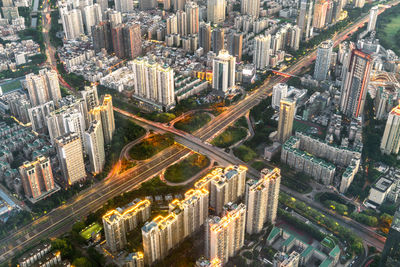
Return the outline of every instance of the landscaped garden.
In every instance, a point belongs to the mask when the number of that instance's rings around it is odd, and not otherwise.
[[[148,137],[138,144],[135,145],[130,149],[129,154],[130,157],[135,160],[144,160],[152,157],[166,148],[174,144],[174,140],[171,134],[155,134]]]
[[[211,144],[221,148],[226,148],[231,146],[238,142],[247,136],[247,132],[246,128],[233,126],[229,126],[227,129],[211,141]]]
[[[175,164],[168,167],[165,172],[164,176],[166,180],[174,183],[178,183],[183,182],[189,179],[207,167],[210,163],[209,159],[205,156],[200,154],[195,153],[187,157]]]
[[[189,115],[181,120],[175,123],[174,127],[177,129],[192,133],[204,126],[207,123],[211,120],[211,116],[209,114],[202,112],[196,112],[196,113]]]

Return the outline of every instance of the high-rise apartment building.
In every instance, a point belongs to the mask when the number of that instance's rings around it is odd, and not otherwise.
[[[277,138],[279,142],[283,144],[292,134],[293,122],[295,114],[296,108],[296,102],[294,99],[290,98],[285,98],[280,100],[280,109],[278,126],[277,133]]]
[[[397,210],[394,215],[385,244],[382,253],[381,260],[379,266],[382,267],[392,267],[399,266],[400,264],[400,260],[399,256],[400,252],[400,241],[399,243],[400,235],[400,210]]]
[[[259,17],[260,9],[260,0],[242,0],[241,3],[241,14],[244,15],[249,15],[255,18],[257,18]]]
[[[103,21],[93,27],[92,30],[92,36],[94,49],[96,52],[100,52],[103,48],[107,50],[107,52],[112,52],[113,50],[113,42],[111,32],[111,23],[107,21]]]
[[[137,98],[140,102],[146,103],[160,110],[168,110],[175,106],[174,77],[174,73],[173,69],[166,65],[162,65],[146,58],[139,58],[129,63],[129,66],[132,70],[135,78],[134,87],[134,93],[133,97]]]
[[[114,51],[116,56],[120,58],[124,58],[125,56],[124,42],[123,31],[123,25],[121,24],[120,24],[113,26],[111,29],[111,34],[113,50]]]
[[[115,252],[124,248],[127,243],[126,234],[131,231],[135,229],[139,224],[144,222],[150,218],[151,212],[151,204],[149,200],[143,200],[138,202],[131,205],[124,209],[117,208],[116,210],[112,210],[106,213],[102,218],[106,242],[107,246],[111,251]]]
[[[49,102],[29,108],[27,111],[28,113],[29,121],[31,122],[33,131],[40,133],[47,133],[47,123],[46,118],[54,111],[55,107],[53,101],[49,101]]]
[[[232,56],[225,50],[221,50],[217,57],[213,58],[213,75],[212,88],[221,92],[226,93],[230,89],[235,86],[235,71],[236,57]]]
[[[316,61],[314,69],[314,79],[319,80],[317,81],[322,81],[326,80],[327,76],[331,63],[333,45],[332,41],[328,40],[321,43],[318,48],[317,53]]]
[[[179,10],[184,10],[185,4],[186,4],[186,0],[170,0],[172,1],[172,5],[175,12]]]
[[[166,33],[167,35],[172,34],[177,34],[178,32],[178,26],[177,15],[175,14],[173,14],[167,18],[166,23]]]
[[[216,24],[222,24],[225,20],[225,14],[226,4],[225,0],[207,0],[207,21]]]
[[[187,16],[186,12],[182,10],[178,10],[176,13],[177,24],[178,34],[182,35],[180,36],[184,36],[188,35],[188,31],[187,27],[188,25],[187,20]]]
[[[246,232],[249,234],[259,233],[266,222],[275,223],[277,214],[279,190],[280,190],[280,181],[281,177],[279,168],[272,169],[274,170],[262,169],[260,180],[249,180],[246,184],[246,197],[247,217]]]
[[[224,44],[225,40],[224,35],[224,29],[222,28],[217,28],[212,31],[212,50],[215,54],[219,54],[220,51],[224,49]]]
[[[233,204],[226,210],[226,214],[222,218],[218,217],[213,217],[208,220],[205,243],[206,245],[206,255],[211,259],[217,258],[224,264],[228,262],[230,258],[234,256],[244,245],[244,241],[246,222],[246,206],[242,204],[237,205]]]
[[[272,35],[269,34],[265,35],[259,35],[254,38],[253,58],[253,62],[255,65],[257,69],[263,69],[267,67],[269,65],[270,55],[271,36]]]
[[[142,252],[135,252],[128,254],[124,261],[124,266],[127,267],[144,267],[144,256]]]
[[[342,82],[341,90],[340,109],[346,116],[356,118],[360,116],[363,112],[366,99],[368,85],[370,77],[370,73],[372,66],[372,59],[370,55],[356,49],[353,49],[349,58],[346,65],[343,71],[344,78]]]
[[[382,153],[387,155],[394,154],[398,154],[400,146],[400,105],[391,110],[387,119],[384,133],[382,137],[381,142],[380,148]]]
[[[115,10],[120,12],[123,13],[128,13],[133,11],[134,9],[133,0],[115,0]]]
[[[55,189],[55,185],[51,166],[49,158],[42,156],[38,156],[35,161],[29,162],[24,162],[19,168],[19,172],[21,176],[22,183],[26,197],[35,201],[39,200],[44,195],[49,192]]]
[[[243,33],[237,32],[232,32],[228,37],[228,50],[231,55],[235,57],[236,57],[236,61],[241,61],[242,56],[243,44]]]
[[[56,147],[61,170],[65,181],[69,186],[85,178],[86,176],[81,139],[77,133],[70,133],[59,137],[55,138],[55,143]]]
[[[211,25],[208,23],[204,23],[203,21],[200,25],[199,34],[199,47],[202,47],[205,55],[207,53],[211,50]]]
[[[85,133],[86,151],[89,156],[90,165],[92,173],[97,174],[102,172],[105,162],[105,158],[104,141],[103,132],[102,128],[101,121],[92,121]]]
[[[97,89],[97,86],[86,86],[85,85],[84,90],[80,91],[79,92],[84,100],[84,103],[88,112],[90,111],[99,105],[99,101]]]
[[[148,10],[155,9],[157,6],[157,1],[155,0],[139,0],[139,6],[140,10]]]
[[[281,99],[283,99],[287,97],[288,93],[288,85],[284,83],[280,83],[273,86],[272,102],[271,105],[274,109],[278,109],[280,107],[280,103]]]
[[[212,207],[216,214],[220,214],[223,210],[224,205],[228,203],[237,201],[240,197],[244,195],[245,189],[245,184],[247,168],[243,166],[230,166],[224,169],[220,168],[215,170],[201,179],[195,183],[195,188],[199,189],[204,188],[210,192],[210,207]]]
[[[185,5],[185,11],[187,18],[187,33],[190,34],[198,34],[199,32],[199,7],[197,3],[193,2],[187,2]]]
[[[123,28],[123,40],[124,44],[123,44],[125,52],[124,53],[125,57],[127,57],[131,59],[133,59],[141,55],[142,51],[142,43],[140,25],[138,24],[128,24],[130,25],[125,25]]]
[[[208,208],[209,194],[206,189],[200,189],[198,190],[190,190],[185,193],[185,199],[181,201],[175,199],[169,206],[169,214],[166,216],[158,216],[150,222],[148,222],[142,227],[143,249],[144,247],[145,264],[150,265],[166,257],[170,251],[178,245],[183,239],[197,231],[206,221],[208,214]]]
[[[317,0],[314,7],[313,26],[314,28],[319,29],[323,29],[325,26],[326,18],[328,7],[328,2],[330,1],[324,0]]]
[[[70,10],[69,11],[67,7],[60,7],[60,15],[66,39],[71,40],[71,39],[75,39],[79,37],[84,34],[84,27],[82,18],[82,14],[80,9],[74,9]]]
[[[98,24],[103,20],[101,6],[98,4],[92,4],[94,5],[90,5],[83,7],[82,12],[83,23],[85,27],[85,30],[86,34],[91,35],[92,33],[92,27]]]
[[[379,12],[379,7],[377,6],[375,6],[371,8],[369,18],[367,29],[368,32],[375,31],[375,30],[377,19]]]
[[[108,9],[106,13],[106,17],[107,17],[110,23],[111,27],[116,27],[114,26],[118,25],[122,23],[122,16],[120,11],[112,10],[114,9]]]
[[[30,102],[34,106],[41,105],[53,100],[55,104],[56,102],[61,99],[61,93],[58,78],[57,72],[54,70],[41,69],[37,75],[31,73],[25,76]]]
[[[304,40],[308,40],[312,35],[312,25],[313,5],[313,1],[309,0],[301,0],[300,5],[299,13],[297,21],[297,24],[301,31],[302,39]]]
[[[365,4],[365,0],[354,0],[353,3],[354,7],[359,8],[363,8]]]
[[[100,7],[102,14],[103,19],[105,19],[106,12],[108,9],[108,0],[96,0],[96,3],[100,5]]]
[[[103,100],[101,105],[96,107],[89,112],[90,120],[92,121],[94,120],[101,121],[101,123],[103,131],[103,135],[105,144],[111,144],[112,139],[115,131],[115,124],[113,108],[112,100],[112,96],[107,94],[103,96]]]

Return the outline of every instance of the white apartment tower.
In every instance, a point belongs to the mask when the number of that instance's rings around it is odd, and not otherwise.
[[[187,30],[188,34],[198,34],[199,32],[199,7],[197,3],[193,2],[187,2],[185,6],[185,10],[187,18]]]
[[[65,35],[66,39],[70,40],[78,38],[79,36],[84,34],[84,29],[81,10],[80,9],[76,9],[68,10],[67,7],[61,7],[60,10],[60,15],[62,22],[63,28]]]
[[[61,99],[61,93],[58,78],[57,72],[54,70],[41,69],[37,75],[33,74],[33,73],[26,75],[26,83],[31,104],[34,108],[34,106],[42,105],[52,100],[55,104],[56,102]]]
[[[71,133],[59,137],[55,139],[56,147],[59,161],[63,176],[67,184],[71,185],[85,178],[86,176],[81,139],[77,133]]]
[[[84,7],[82,12],[83,22],[85,27],[86,33],[86,34],[91,35],[92,30],[92,27],[98,24],[102,21],[102,13],[101,6],[98,4],[92,4],[94,5],[89,5]]]
[[[257,18],[259,17],[260,9],[260,0],[242,0],[241,3],[241,14],[244,15],[249,15],[255,18]]]
[[[213,59],[213,73],[212,88],[219,91],[226,93],[230,88],[234,87],[235,83],[235,70],[236,58],[228,53],[228,51],[223,49],[220,52],[218,56]]]
[[[400,146],[400,105],[396,107],[392,109],[392,110],[389,114],[386,124],[383,136],[382,136],[380,148],[382,153],[387,155],[394,154],[398,154]]]
[[[318,48],[317,53],[316,61],[314,71],[314,79],[319,80],[317,81],[322,81],[326,80],[327,76],[331,63],[333,44],[334,43],[330,40],[321,43]]]
[[[207,21],[210,22],[217,24],[222,24],[225,20],[225,13],[226,5],[225,0],[207,0]]]
[[[368,32],[375,31],[375,30],[377,19],[379,12],[379,7],[377,6],[375,6],[371,8],[369,18],[367,30]]]
[[[246,185],[246,197],[247,217],[246,232],[249,234],[259,233],[266,222],[274,223],[276,219],[280,186],[280,181],[281,177],[279,168],[272,169],[274,170],[263,169],[261,173],[261,178],[258,180],[249,180]]]
[[[268,35],[259,35],[254,38],[253,61],[257,69],[262,69],[266,68],[269,64],[270,58],[271,34],[266,34]]]
[[[131,0],[115,0],[115,7],[116,11],[118,11],[122,13],[128,13],[133,11],[134,9],[133,1]]]
[[[277,84],[273,87],[272,101],[271,105],[274,109],[278,109],[280,107],[280,103],[281,99],[283,99],[287,97],[288,93],[288,88],[287,84],[281,83]]]
[[[103,132],[102,128],[101,121],[92,121],[88,129],[85,133],[86,150],[89,157],[91,169],[92,173],[96,174],[102,172],[105,162],[105,158],[104,141]]]

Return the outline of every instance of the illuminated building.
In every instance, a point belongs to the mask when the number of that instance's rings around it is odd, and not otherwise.
[[[55,104],[56,102],[61,99],[61,93],[58,78],[57,72],[54,70],[41,69],[37,75],[31,73],[25,76],[29,97],[32,107],[44,104],[52,100]]]
[[[382,153],[387,155],[394,154],[398,154],[400,146],[400,105],[396,107],[392,109],[392,110],[389,114],[388,118],[386,122],[385,130],[381,140],[381,143],[380,148]]]
[[[157,261],[161,260],[167,256],[170,250],[177,246],[185,238],[197,231],[205,223],[208,213],[209,192],[205,189],[194,190],[192,189],[185,193],[185,199],[181,201],[177,200],[172,201],[169,206],[169,213],[166,217],[160,216],[147,223],[142,227],[142,233],[145,262],[146,264],[150,265]]]
[[[226,4],[225,0],[207,0],[207,21],[216,24],[222,24],[225,20],[225,14]]]
[[[131,253],[125,258],[125,262],[124,267],[144,267],[144,256],[142,252],[134,252],[136,253]]]
[[[266,35],[259,35],[254,38],[254,43],[253,62],[257,69],[262,69],[266,68],[269,64],[270,56],[271,36],[270,33]]]
[[[260,9],[260,0],[242,0],[241,3],[241,14],[244,15],[249,15],[255,18],[257,18],[259,17]]]
[[[129,63],[129,67],[133,72],[135,78],[134,85],[134,92],[133,97],[142,103],[145,103],[157,109],[164,110],[169,110],[175,106],[174,76],[174,70],[166,65],[161,65],[158,63],[147,58],[139,58]]]
[[[86,150],[89,157],[90,165],[92,173],[97,174],[103,171],[103,169],[105,162],[105,158],[104,141],[103,132],[102,128],[101,121],[95,121],[92,121],[88,129],[85,133]]]
[[[216,216],[209,219],[207,225],[205,245],[206,245],[206,254],[210,259],[219,258],[223,264],[227,263],[231,257],[233,257],[243,246],[244,242],[246,219],[246,206],[242,204],[237,205],[233,203],[226,212],[226,214],[221,218]]]
[[[246,232],[249,234],[259,233],[262,229],[265,223],[268,222],[273,224],[276,220],[281,177],[280,173],[280,169],[276,168],[272,170],[264,169],[261,172],[261,176],[259,180],[249,180],[246,185],[246,197],[247,217]]]
[[[292,134],[293,122],[295,114],[296,108],[296,102],[294,99],[290,98],[285,98],[280,100],[280,109],[278,126],[277,135],[278,141],[283,144]]]
[[[318,48],[317,53],[316,61],[314,69],[314,79],[319,80],[317,81],[322,81],[326,80],[327,76],[331,63],[333,45],[332,41],[328,40],[321,43]]]
[[[115,132],[115,124],[113,108],[112,100],[112,96],[107,94],[105,96],[104,94],[102,105],[96,107],[89,112],[90,118],[91,116],[91,121],[94,120],[101,121],[103,133],[104,140],[105,144],[110,144],[112,140],[114,132]]]
[[[25,162],[19,167],[19,171],[21,176],[24,190],[26,197],[35,200],[39,199],[48,192],[55,189],[55,185],[51,166],[49,158],[42,156],[38,156],[35,161],[29,162]]]
[[[214,209],[217,214],[220,214],[223,210],[224,205],[228,203],[237,201],[239,197],[243,196],[245,191],[245,184],[247,168],[243,166],[230,166],[224,169],[217,168],[195,183],[195,188],[199,189],[203,188],[210,191],[210,206]]]
[[[130,206],[124,210],[120,209],[112,210],[106,213],[102,218],[107,246],[114,252],[120,250],[124,248],[127,242],[126,237],[127,232],[134,230],[139,224],[145,221],[150,217],[151,213],[151,202],[147,200],[143,200],[131,206]]]
[[[225,93],[235,85],[235,67],[236,61],[235,57],[231,56],[226,50],[221,50],[217,57],[213,58],[213,75],[212,88],[219,91]]]
[[[204,257],[201,257],[200,259],[196,261],[196,267],[220,267],[222,266],[221,261],[217,258],[216,258],[212,260],[211,261]]]
[[[372,59],[370,55],[355,49],[353,49],[347,63],[348,63],[344,68],[343,75],[344,73],[344,78],[342,82],[341,90],[340,109],[345,115],[349,117],[356,118],[362,115],[363,113],[367,93],[368,85],[370,78],[370,73],[372,66]]]
[[[71,133],[56,138],[55,143],[56,147],[61,170],[64,178],[67,184],[71,185],[85,178],[86,176],[81,139],[77,133]]]
[[[326,18],[328,7],[328,1],[326,0],[317,0],[314,7],[313,26],[314,28],[321,29],[325,27]]]

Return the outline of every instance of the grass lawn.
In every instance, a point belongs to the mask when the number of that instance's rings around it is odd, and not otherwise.
[[[0,86],[2,90],[3,94],[14,90],[22,87],[21,84],[20,80],[13,80],[13,81],[5,83],[5,84],[0,85]]]
[[[181,161],[174,164],[168,167],[165,172],[165,179],[171,182],[178,183],[183,182],[189,179],[204,169],[209,165],[210,161],[206,156],[202,155],[196,153],[187,157]]]
[[[240,145],[239,147],[233,149],[234,155],[236,156],[245,162],[251,161],[253,159],[257,157],[257,153],[255,151],[248,147],[244,145]]]
[[[197,130],[203,126],[211,120],[211,116],[209,114],[201,112],[198,112],[183,119],[175,123],[174,126],[177,129],[192,133]]]
[[[132,159],[139,160],[144,160],[150,158],[166,148],[174,144],[174,140],[172,136],[169,134],[157,134],[149,137],[145,139],[141,142],[140,143],[135,145],[130,149],[129,154]]]
[[[391,45],[392,46],[386,48],[400,48],[400,44],[397,42],[396,38],[396,34],[400,29],[400,14],[398,14],[398,16],[391,19],[390,23],[386,24],[384,28],[384,36],[387,43]]]
[[[98,233],[102,230],[102,226],[101,226],[96,222],[86,228],[81,231],[80,234],[85,240],[89,240],[91,237],[91,235],[93,232],[97,234]]]
[[[247,136],[247,131],[245,128],[241,127],[229,126],[226,130],[211,141],[211,144],[221,148],[227,148],[241,140]]]

